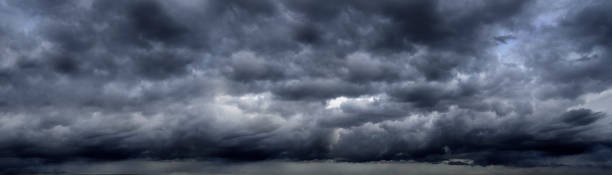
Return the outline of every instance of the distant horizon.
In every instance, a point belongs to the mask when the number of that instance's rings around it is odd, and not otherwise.
[[[186,175],[195,174],[211,174],[238,175],[247,174],[251,175],[298,174],[318,174],[322,175],[331,174],[349,174],[353,175],[366,174],[374,174],[378,173],[392,175],[396,174],[409,175],[420,175],[433,174],[437,175],[470,174],[475,175],[479,174],[528,175],[550,174],[561,175],[579,175],[583,174],[600,175],[609,174],[610,168],[580,167],[509,167],[493,165],[487,166],[450,165],[442,163],[437,164],[401,161],[359,162],[361,163],[349,162],[319,161],[293,161],[279,160],[248,162],[219,162],[188,160],[127,160],[123,161],[114,161],[92,162],[84,161],[70,162],[48,165],[31,169],[32,172],[44,174],[69,175],[74,174],[103,174],[107,175],[130,174],[138,175],[139,174],[155,175],[170,174],[182,174]]]

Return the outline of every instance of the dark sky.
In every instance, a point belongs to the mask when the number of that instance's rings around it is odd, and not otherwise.
[[[327,160],[341,162],[408,161],[423,163],[439,163],[485,165],[516,167],[612,167],[612,57],[612,2],[601,0],[574,1],[570,0],[308,0],[140,0],[122,1],[100,0],[0,0],[0,173],[15,173],[24,168],[75,161],[179,160],[183,159],[227,162]]]

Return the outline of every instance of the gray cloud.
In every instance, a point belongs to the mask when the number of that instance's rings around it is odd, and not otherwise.
[[[612,120],[605,111],[590,108],[593,96],[606,98],[611,86],[609,25],[610,3],[595,1],[580,6],[564,1],[549,7],[550,2],[465,0],[457,1],[282,1],[141,1],[119,2],[89,0],[85,1],[0,1],[0,38],[0,167],[16,167],[28,164],[41,165],[79,160],[184,159],[235,161],[284,160],[331,160],[355,162],[389,160],[409,160],[423,162],[439,162],[456,159],[470,160],[479,165],[544,166],[587,166],[610,167]]]

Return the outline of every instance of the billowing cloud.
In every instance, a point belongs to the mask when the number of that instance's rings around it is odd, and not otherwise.
[[[406,160],[424,162],[468,162],[479,165],[541,166],[612,166],[612,121],[606,108],[612,83],[611,3],[599,1],[578,4],[571,1],[546,1],[424,0],[288,1],[270,0],[190,1],[41,1],[0,1],[0,128],[0,169],[79,160],[186,159],[234,161],[276,160],[331,160],[355,162],[389,160]]]

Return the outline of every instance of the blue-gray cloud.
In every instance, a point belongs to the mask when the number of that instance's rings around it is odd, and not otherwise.
[[[37,165],[79,160],[174,159],[192,159],[233,161],[282,160],[328,160],[351,161],[410,160],[424,162],[438,162],[455,159],[468,160],[480,165],[548,166],[609,166],[612,144],[609,112],[588,108],[588,96],[610,91],[611,77],[610,3],[595,1],[571,9],[548,6],[545,2],[468,0],[462,1],[365,1],[280,1],[274,0],[182,1],[43,1],[28,0],[24,1],[0,1],[0,53],[0,165],[4,169],[28,164]],[[569,7],[576,4],[564,1],[558,6]]]

